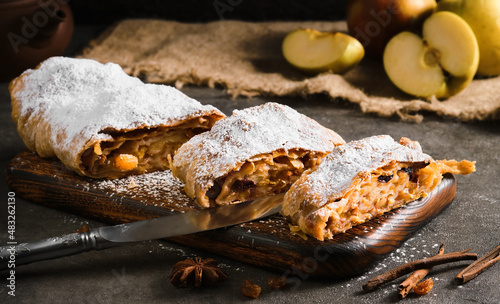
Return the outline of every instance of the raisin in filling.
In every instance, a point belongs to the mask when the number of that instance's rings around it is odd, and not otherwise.
[[[254,188],[256,187],[256,185],[254,181],[246,179],[242,180],[237,180],[233,183],[232,188],[233,190],[238,191],[242,191]]]
[[[399,170],[402,171],[408,174],[409,176],[409,180],[413,182],[416,182],[417,180],[417,176],[415,172],[415,168],[413,167],[406,167]]]
[[[206,195],[208,198],[213,199],[217,198],[220,193],[222,188],[221,187],[217,181],[216,181],[213,186],[210,187],[208,191],[207,189]]]
[[[380,182],[385,183],[389,182],[393,177],[393,175],[383,175],[379,176],[377,180]]]

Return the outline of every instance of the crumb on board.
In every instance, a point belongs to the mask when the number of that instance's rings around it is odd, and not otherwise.
[[[300,237],[305,240],[309,239],[308,238],[306,234],[297,226],[289,224],[290,231],[291,233]]]

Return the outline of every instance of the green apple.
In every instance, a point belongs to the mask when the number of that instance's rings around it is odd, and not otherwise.
[[[480,56],[479,66],[477,73],[483,76],[494,76],[500,74],[500,0],[441,0],[438,5],[438,10],[443,11],[450,11],[455,13],[462,17],[469,25],[475,34],[479,46]]]
[[[462,91],[472,80],[477,70],[479,59],[479,48],[474,33],[465,21],[456,14],[449,12],[437,12],[424,21],[422,32],[422,37],[411,32],[402,32],[391,39],[387,45],[383,55],[383,62],[386,73],[392,82],[403,91],[414,96],[427,98],[434,95],[439,99],[445,99]]]
[[[344,73],[358,64],[364,56],[364,49],[360,42],[354,38],[346,34],[338,32],[334,33],[328,32],[321,32],[311,29],[298,29],[289,33],[284,39],[282,45],[282,52],[285,59],[293,66],[305,72],[314,73],[329,71],[340,74]]]
[[[364,47],[367,56],[377,60],[381,60],[384,49],[389,40],[397,34],[403,31],[420,30],[423,21],[433,13],[437,5],[435,0],[348,0],[346,8],[346,18],[349,34],[359,40]]]

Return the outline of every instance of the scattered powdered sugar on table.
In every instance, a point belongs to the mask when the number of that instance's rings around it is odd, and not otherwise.
[[[178,248],[170,246],[168,245],[170,244],[161,243],[161,241],[158,245],[159,249],[170,252],[174,252],[175,253],[179,256],[183,257],[187,257],[188,255],[185,250],[181,249],[183,248]]]
[[[348,280],[342,285],[339,287],[349,287],[350,284],[363,284],[374,277],[390,270],[398,266],[417,260],[430,257],[436,255],[441,244],[437,243],[430,243],[423,239],[422,234],[419,233],[405,241],[403,245],[390,253],[386,258],[361,275]],[[393,283],[391,288],[385,288],[383,293],[393,293],[396,287]],[[398,284],[407,277],[405,276],[394,281]],[[432,276],[433,280],[437,281],[440,279],[435,276]]]

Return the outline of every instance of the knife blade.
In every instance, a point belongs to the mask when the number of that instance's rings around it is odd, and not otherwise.
[[[101,250],[129,243],[172,237],[231,226],[266,217],[279,212],[284,193],[273,196],[240,203],[198,210],[129,223],[95,228],[82,232],[73,233],[29,243],[14,244],[9,242],[7,246],[0,247],[0,271],[38,261],[58,258],[77,254],[93,250]]]

